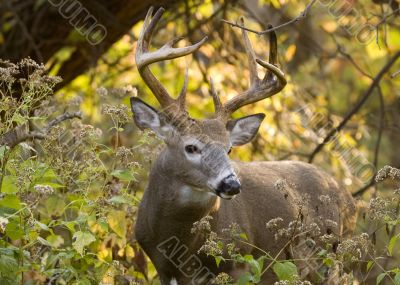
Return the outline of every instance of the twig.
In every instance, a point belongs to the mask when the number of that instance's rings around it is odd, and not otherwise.
[[[374,162],[373,162],[375,169],[375,173],[371,179],[368,184],[365,185],[352,194],[354,198],[355,197],[360,196],[371,187],[375,185],[376,183],[375,176],[376,178],[376,171],[378,166],[379,158],[379,152],[381,144],[381,140],[384,127],[384,120],[385,108],[383,94],[380,85],[378,85],[378,91],[380,102],[380,118],[378,134],[374,152]]]
[[[261,31],[257,31],[253,29],[248,28],[243,25],[236,23],[223,19],[221,19],[221,21],[230,25],[234,27],[237,27],[245,30],[249,32],[256,33],[254,34],[261,35],[266,34],[279,29],[286,26],[299,21],[305,18],[313,4],[317,1],[315,0],[311,0],[307,5],[303,11],[296,17],[289,21],[280,25]]]
[[[57,125],[63,121],[71,119],[76,118],[82,119],[82,112],[78,111],[77,112],[73,112],[71,113],[67,112],[57,117],[50,121],[44,129],[45,134],[46,133],[53,127]]]
[[[335,134],[341,130],[353,116],[353,115],[357,113],[371,95],[374,89],[378,86],[380,81],[386,72],[387,72],[400,56],[400,51],[397,51],[396,53],[385,65],[374,78],[371,84],[365,93],[361,97],[356,104],[345,116],[338,126],[330,131],[326,136],[322,142],[318,145],[310,155],[309,162],[311,163],[315,157],[317,153],[319,153]]]
[[[390,75],[392,76],[389,77],[393,78],[399,75],[400,74],[400,70],[397,71]]]
[[[361,74],[367,77],[372,80],[373,80],[373,77],[361,68],[358,64],[349,53],[346,52],[346,51],[340,43],[339,43],[334,35],[335,34],[329,33],[324,29],[322,30],[327,33],[328,33],[329,37],[330,35],[331,37],[335,43],[336,44],[337,52],[338,53],[346,58]]]
[[[376,42],[379,48],[379,26],[383,24],[385,24],[384,29],[384,40],[386,47],[387,45],[387,30],[386,23],[387,19],[395,14],[400,11],[400,8],[397,9],[388,14],[383,16],[381,20],[375,25],[376,35]],[[382,6],[383,13],[385,13]]]
[[[52,120],[42,129],[37,131],[26,131],[26,125],[19,126],[6,133],[0,137],[0,145],[7,145],[11,149],[18,145],[20,143],[30,139],[44,139],[47,135],[50,129],[56,125],[57,125],[63,121],[74,118],[82,118],[82,112],[74,112],[70,113],[66,112]]]
[[[18,24],[22,30],[23,33],[28,40],[28,42],[30,42],[37,57],[38,61],[42,62],[43,64],[44,60],[39,48],[31,34],[29,32],[24,22],[19,16],[18,14],[13,7],[13,4],[10,4],[9,0],[7,3],[7,5],[11,12],[17,20]]]
[[[370,182],[365,185],[352,194],[353,197],[357,197],[361,195],[371,187],[375,185],[376,183],[376,182],[374,178],[370,180]],[[375,178],[375,175],[374,176]]]
[[[400,8],[397,9],[386,15],[379,21],[381,22],[379,22],[374,26],[377,28],[382,24],[385,22],[386,22],[387,19],[395,14],[400,11]]]

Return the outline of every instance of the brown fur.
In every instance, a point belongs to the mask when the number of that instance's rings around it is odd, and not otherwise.
[[[231,162],[242,183],[242,192],[232,200],[225,200],[211,194],[207,199],[181,200],[182,187],[189,184],[197,191],[210,192],[204,188],[196,188],[201,181],[191,184],[192,176],[199,173],[191,173],[190,165],[184,159],[179,138],[175,137],[166,141],[167,147],[159,156],[150,173],[149,183],[140,206],[135,229],[137,240],[154,264],[163,285],[169,284],[174,277],[179,285],[191,284],[191,278],[185,277],[180,270],[157,249],[158,245],[173,236],[178,238],[180,244],[185,244],[189,249],[180,259],[185,260],[192,254],[200,258],[202,264],[216,275],[222,270],[236,277],[243,271],[242,265],[223,263],[218,269],[213,258],[197,253],[205,239],[200,235],[191,233],[192,224],[207,215],[212,215],[212,230],[220,234],[224,228],[228,228],[233,223],[237,223],[243,232],[247,234],[250,243],[268,252],[274,257],[284,245],[285,240],[275,240],[274,235],[266,229],[266,222],[279,216],[287,223],[297,218],[299,213],[294,204],[305,194],[309,196],[309,202],[302,211],[306,220],[318,223],[325,232],[324,220],[329,219],[338,223],[341,229],[335,234],[339,236],[353,229],[355,217],[355,205],[351,195],[326,173],[314,166],[306,163],[294,161],[249,162]],[[202,140],[207,139],[222,145],[224,149],[229,148],[229,135],[222,123],[217,120],[208,120],[204,121],[192,121],[197,126],[180,134],[184,137],[197,132]],[[319,195],[329,195],[332,201],[329,206],[316,207],[321,204]],[[260,256],[260,252],[249,246],[242,246],[241,252]],[[277,181],[285,180],[292,186],[280,191],[276,186]],[[260,284],[272,284],[274,277],[271,273],[267,273]],[[205,282],[193,284],[208,284]]]
[[[224,263],[217,269],[214,259],[197,253],[204,241],[204,236],[191,233],[192,224],[207,215],[212,215],[212,230],[219,234],[233,223],[237,223],[247,235],[250,243],[274,255],[286,244],[283,239],[275,240],[273,233],[266,230],[265,223],[272,218],[281,217],[287,223],[299,217],[299,208],[295,205],[306,193],[310,197],[301,210],[306,222],[318,222],[324,230],[324,219],[331,219],[339,224],[338,236],[352,227],[355,211],[354,203],[351,196],[328,175],[315,167],[305,163],[289,161],[273,162],[256,162],[246,163],[230,161],[227,154],[232,145],[241,145],[251,140],[258,130],[264,115],[256,114],[236,120],[227,121],[231,114],[243,106],[268,98],[281,91],[287,83],[284,73],[277,67],[277,39],[274,32],[269,33],[270,50],[268,62],[256,58],[246,31],[242,28],[242,36],[246,53],[249,60],[250,78],[250,88],[222,104],[212,84],[211,88],[217,119],[199,121],[190,119],[185,110],[186,79],[181,93],[177,99],[172,98],[167,91],[151,72],[149,66],[152,63],[184,56],[194,52],[205,42],[206,38],[192,46],[173,48],[174,40],[155,51],[149,52],[151,36],[164,11],[161,7],[152,18],[153,10],[149,9],[139,36],[136,53],[136,62],[140,74],[163,108],[163,115],[137,98],[130,98],[136,124],[141,128],[150,128],[166,141],[167,147],[159,156],[150,173],[149,184],[140,206],[136,224],[136,236],[138,241],[153,262],[160,277],[162,285],[206,284],[209,280],[194,282],[189,274],[183,274],[183,268],[189,270],[191,258],[202,265],[214,274],[223,271],[237,277],[246,269],[243,265]],[[330,195],[332,201],[330,205],[318,208],[320,195]],[[241,252],[250,253],[257,257],[261,254],[250,246],[242,246]],[[276,186],[277,181],[286,181],[289,186],[279,192]],[[257,63],[265,68],[266,72],[262,80],[257,73]],[[177,247],[157,248],[173,238]],[[271,284],[273,277],[269,271],[260,284]],[[227,199],[237,196],[234,200],[222,200],[216,194]]]

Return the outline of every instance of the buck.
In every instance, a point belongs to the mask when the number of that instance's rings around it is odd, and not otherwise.
[[[241,31],[248,59],[250,75],[250,88],[222,104],[212,84],[210,89],[215,108],[215,114],[211,119],[198,120],[192,119],[185,109],[185,100],[188,78],[187,72],[181,93],[175,100],[150,71],[149,64],[180,57],[193,53],[205,42],[206,38],[193,45],[182,47],[173,47],[179,39],[172,40],[156,51],[149,51],[152,34],[164,11],[161,7],[154,15],[152,8],[148,11],[137,43],[136,62],[139,73],[162,107],[160,112],[136,97],[130,99],[136,125],[141,129],[150,129],[165,142],[165,147],[158,156],[152,167],[147,188],[144,193],[137,216],[135,234],[137,241],[154,264],[162,285],[210,284],[212,278],[220,272],[226,272],[236,279],[245,269],[242,265],[224,261],[217,266],[214,258],[197,252],[204,242],[204,236],[191,233],[192,224],[208,215],[214,218],[210,221],[213,232],[219,233],[235,222],[246,235],[249,243],[255,246],[242,245],[240,251],[256,256],[262,256],[261,249],[275,256],[284,245],[284,240],[275,241],[273,234],[266,230],[266,222],[279,216],[286,222],[295,220],[299,215],[294,202],[308,193],[309,200],[302,210],[304,216],[319,223],[322,230],[333,231],[338,238],[354,224],[355,207],[351,196],[330,176],[313,165],[295,161],[242,162],[229,160],[230,148],[250,142],[256,134],[265,115],[255,114],[237,119],[230,119],[231,114],[243,106],[265,99],[281,91],[286,85],[285,75],[277,66],[277,40],[274,31],[269,34],[270,49],[268,62],[256,57],[246,31]],[[319,207],[321,195],[330,196],[332,201],[329,207]],[[294,186],[282,191],[276,189],[277,181],[287,181]],[[329,229],[323,223],[326,218],[339,224],[337,231]],[[260,284],[272,284],[273,274],[266,272]],[[257,72],[257,63],[267,71],[261,80]]]

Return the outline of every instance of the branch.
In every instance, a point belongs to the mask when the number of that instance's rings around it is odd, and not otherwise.
[[[69,113],[67,112],[57,117],[50,121],[44,129],[43,129],[46,134],[47,134],[49,130],[53,127],[66,120],[77,118],[82,119],[82,112],[78,111],[79,112],[75,112]]]
[[[25,24],[19,16],[17,12],[15,10],[12,4],[10,4],[10,1],[7,1],[7,6],[16,19],[18,24],[22,30],[24,34],[27,39],[31,44],[35,53],[36,53],[37,59],[41,62],[39,63],[43,63],[44,61],[43,57],[40,51],[38,46],[32,36],[29,32]]]
[[[63,114],[50,121],[45,127],[40,130],[36,131],[26,131],[26,125],[19,126],[11,130],[0,137],[0,146],[7,145],[11,149],[18,145],[20,143],[30,139],[45,139],[47,135],[51,128],[66,120],[74,118],[82,118],[82,112],[75,112],[69,113],[67,112]]]
[[[371,75],[364,71],[353,58],[350,54],[346,52],[346,51],[343,47],[337,40],[334,34],[327,32],[324,28],[323,31],[329,35],[332,38],[336,45],[336,53],[338,53],[347,59],[361,74],[367,77],[372,80],[374,79]]]
[[[355,197],[361,196],[363,193],[376,184],[376,182],[374,178],[375,178],[375,174],[374,176],[369,183],[368,183],[364,186],[357,190],[356,192],[352,193],[352,196]]]
[[[383,95],[381,87],[378,84],[378,88],[380,103],[380,112],[379,121],[380,119],[379,126],[378,135],[375,147],[374,154],[374,162],[373,162],[375,169],[375,173],[378,166],[379,158],[379,153],[381,144],[381,140],[384,127],[384,120],[385,108]],[[353,198],[354,197],[360,196],[371,187],[373,187],[376,183],[376,172],[373,177],[371,179],[368,184],[365,185],[352,194]]]
[[[394,10],[390,13],[386,15],[384,15],[384,17],[374,26],[377,28],[382,24],[386,22],[387,19],[400,11],[400,8],[398,8]]]
[[[248,28],[243,25],[226,20],[222,19],[221,21],[230,25],[234,27],[238,27],[249,32],[256,33],[254,34],[261,35],[266,34],[279,29],[286,26],[299,21],[305,18],[307,15],[312,6],[316,1],[317,0],[313,0],[309,2],[305,8],[298,16],[291,20],[278,26],[274,27],[261,31],[257,31],[253,29]]]
[[[391,73],[391,78],[393,78],[399,75],[400,74],[400,70],[397,71],[392,74]]]
[[[323,148],[337,132],[339,132],[353,116],[353,115],[357,113],[371,95],[373,91],[378,85],[384,74],[387,72],[400,56],[400,51],[398,51],[385,65],[374,78],[373,81],[368,89],[355,105],[345,116],[339,125],[335,128],[330,131],[324,139],[323,142],[318,145],[311,154],[309,159],[309,163],[312,163],[313,159],[315,158],[316,154],[320,152]]]
[[[26,125],[22,125],[24,126],[19,126],[1,136],[0,139],[0,146],[5,145],[6,145],[10,148],[14,147],[20,143],[25,141],[29,139],[44,139],[45,135],[43,133],[39,132],[29,132],[25,131]]]

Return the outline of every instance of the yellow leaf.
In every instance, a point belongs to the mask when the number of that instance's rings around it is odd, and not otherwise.
[[[290,45],[286,51],[285,55],[286,61],[291,61],[291,60],[295,54],[296,50],[296,46],[293,44],[291,45]]]
[[[110,212],[107,217],[108,223],[110,227],[116,234],[122,238],[125,238],[126,234],[127,226],[127,224],[124,211],[119,211],[115,210],[115,211]]]
[[[133,248],[129,245],[128,244],[125,248],[125,253],[126,257],[131,259],[132,258],[136,255],[135,254]]]

